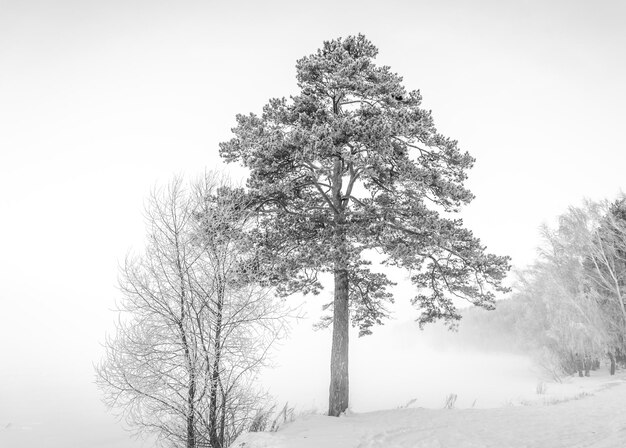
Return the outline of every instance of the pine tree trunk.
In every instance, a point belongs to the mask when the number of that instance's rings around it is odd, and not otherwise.
[[[344,268],[342,269],[336,269],[334,274],[335,280],[334,314],[333,323],[333,333],[331,357],[331,377],[329,395],[329,416],[338,416],[348,408],[349,390],[348,361],[349,326],[348,277],[348,270]]]
[[[342,178],[344,171],[344,164],[341,158],[337,157],[334,162],[332,181],[332,202],[335,215],[335,241],[334,278],[335,284],[333,310],[333,334],[331,354],[331,373],[329,393],[329,416],[338,416],[348,408],[349,394],[349,290],[348,264],[349,256],[345,225],[345,212],[347,204],[342,193]],[[334,109],[335,115],[339,113],[338,103],[334,99]]]

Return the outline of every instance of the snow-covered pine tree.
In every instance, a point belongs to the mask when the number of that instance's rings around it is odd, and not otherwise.
[[[250,169],[248,187],[260,216],[259,244],[272,259],[274,281],[282,284],[285,294],[293,291],[318,292],[317,273],[329,272],[334,276],[333,329],[329,415],[337,416],[348,408],[348,336],[350,317],[362,334],[368,334],[372,325],[380,323],[388,315],[384,305],[392,300],[391,281],[384,274],[371,272],[369,260],[362,255],[373,248],[384,255],[386,264],[409,269],[418,292],[412,302],[423,310],[419,320],[421,324],[442,318],[450,322],[460,319],[452,298],[463,298],[479,306],[493,307],[494,290],[502,290],[501,282],[509,268],[508,258],[487,254],[479,240],[457,220],[448,217],[474,197],[462,184],[475,159],[460,150],[456,142],[436,132],[430,112],[421,108],[420,91],[407,91],[402,84],[402,78],[385,66],[374,65],[378,49],[362,35],[328,41],[315,53],[297,61],[297,79],[300,93],[290,98],[271,99],[260,115],[238,115],[233,139],[221,144],[221,155],[227,162],[238,162]]]

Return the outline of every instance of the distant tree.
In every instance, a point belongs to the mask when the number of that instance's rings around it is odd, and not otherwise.
[[[626,199],[621,199],[611,203],[606,202],[598,203],[589,203],[588,207],[596,224],[590,230],[587,259],[588,276],[598,293],[602,298],[602,304],[606,311],[607,315],[615,317],[614,322],[622,336],[626,334]]]
[[[593,226],[593,218],[589,209],[570,207],[567,213],[560,216],[558,226],[553,231],[544,226],[543,231],[545,245],[541,252],[541,261],[535,266],[544,288],[543,299],[548,302],[547,312],[551,322],[551,335],[559,340],[560,350],[570,356],[575,353],[599,354],[606,345],[608,337],[603,316],[597,302],[597,296],[589,284],[585,269],[584,262],[590,251],[590,230]]]
[[[590,218],[590,224],[586,257],[584,263],[590,290],[594,293],[598,307],[602,314],[606,329],[610,336],[610,342],[607,348],[612,365],[613,373],[615,360],[621,360],[626,350],[626,200],[623,196],[612,203],[608,201],[594,202],[588,201],[585,206]]]
[[[153,192],[146,209],[148,239],[144,255],[128,258],[121,272],[120,285],[123,296],[116,336],[106,341],[106,356],[97,367],[97,382],[109,406],[118,409],[136,432],[155,434],[162,445],[192,448],[209,445],[215,448],[225,448],[246,427],[264,403],[252,383],[260,367],[265,363],[267,350],[281,331],[281,308],[267,288],[262,288],[250,275],[246,265],[250,259],[244,235],[249,222],[241,190],[230,188],[213,175],[208,175],[189,190],[185,189],[181,180],[177,179],[166,188]]]
[[[451,215],[474,197],[462,184],[475,159],[458,149],[457,142],[437,133],[430,112],[421,108],[421,94],[417,91],[408,91],[401,85],[402,78],[385,66],[375,66],[376,47],[362,35],[325,42],[321,50],[296,62],[299,94],[289,99],[271,99],[260,115],[238,115],[233,139],[221,144],[221,155],[227,162],[238,162],[250,169],[248,187],[260,216],[259,246],[273,266],[272,279],[285,295],[294,291],[319,292],[318,273],[329,272],[334,276],[333,327],[329,415],[337,416],[348,408],[348,340],[350,319],[366,335],[389,314],[384,305],[392,300],[391,282],[385,275],[369,269],[372,249],[384,256],[383,264],[408,269],[419,292],[412,302],[422,310],[420,325],[443,318],[451,325],[460,318],[454,300],[458,298],[489,309],[494,305],[494,291],[504,290],[500,283],[509,268],[508,258],[486,254],[479,240]]]

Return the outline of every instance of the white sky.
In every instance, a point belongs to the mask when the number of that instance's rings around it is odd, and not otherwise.
[[[141,246],[143,235],[142,205],[149,188],[179,172],[192,176],[219,164],[218,143],[227,139],[236,113],[258,112],[270,97],[295,93],[295,60],[318,49],[323,40],[362,32],[380,48],[379,61],[404,76],[406,88],[420,89],[440,131],[458,140],[478,161],[467,184],[477,197],[464,213],[467,225],[496,253],[511,255],[518,266],[531,262],[538,239],[537,227],[587,196],[596,199],[615,196],[626,183],[623,127],[626,120],[626,29],[626,3],[619,1],[325,1],[307,2],[281,1],[176,1],[0,0],[0,428],[11,421],[15,426],[54,425],[68,447],[67,433],[80,423],[75,446],[132,446],[99,404],[91,366],[101,355],[100,343],[113,323],[117,266],[129,248]]]

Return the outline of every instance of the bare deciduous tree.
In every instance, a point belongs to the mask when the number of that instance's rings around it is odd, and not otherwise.
[[[145,252],[140,256],[128,257],[121,271],[120,285],[123,297],[116,335],[106,340],[106,356],[97,367],[97,381],[107,405],[118,410],[137,433],[155,434],[162,445],[192,448],[204,446],[224,448],[247,426],[258,408],[263,406],[262,396],[253,386],[254,379],[266,360],[270,345],[284,332],[282,304],[276,301],[271,291],[255,282],[247,261],[253,259],[245,241],[245,233],[250,220],[242,203],[244,196],[241,190],[228,186],[215,175],[208,175],[187,190],[180,178],[151,195],[146,210],[148,237]]]

